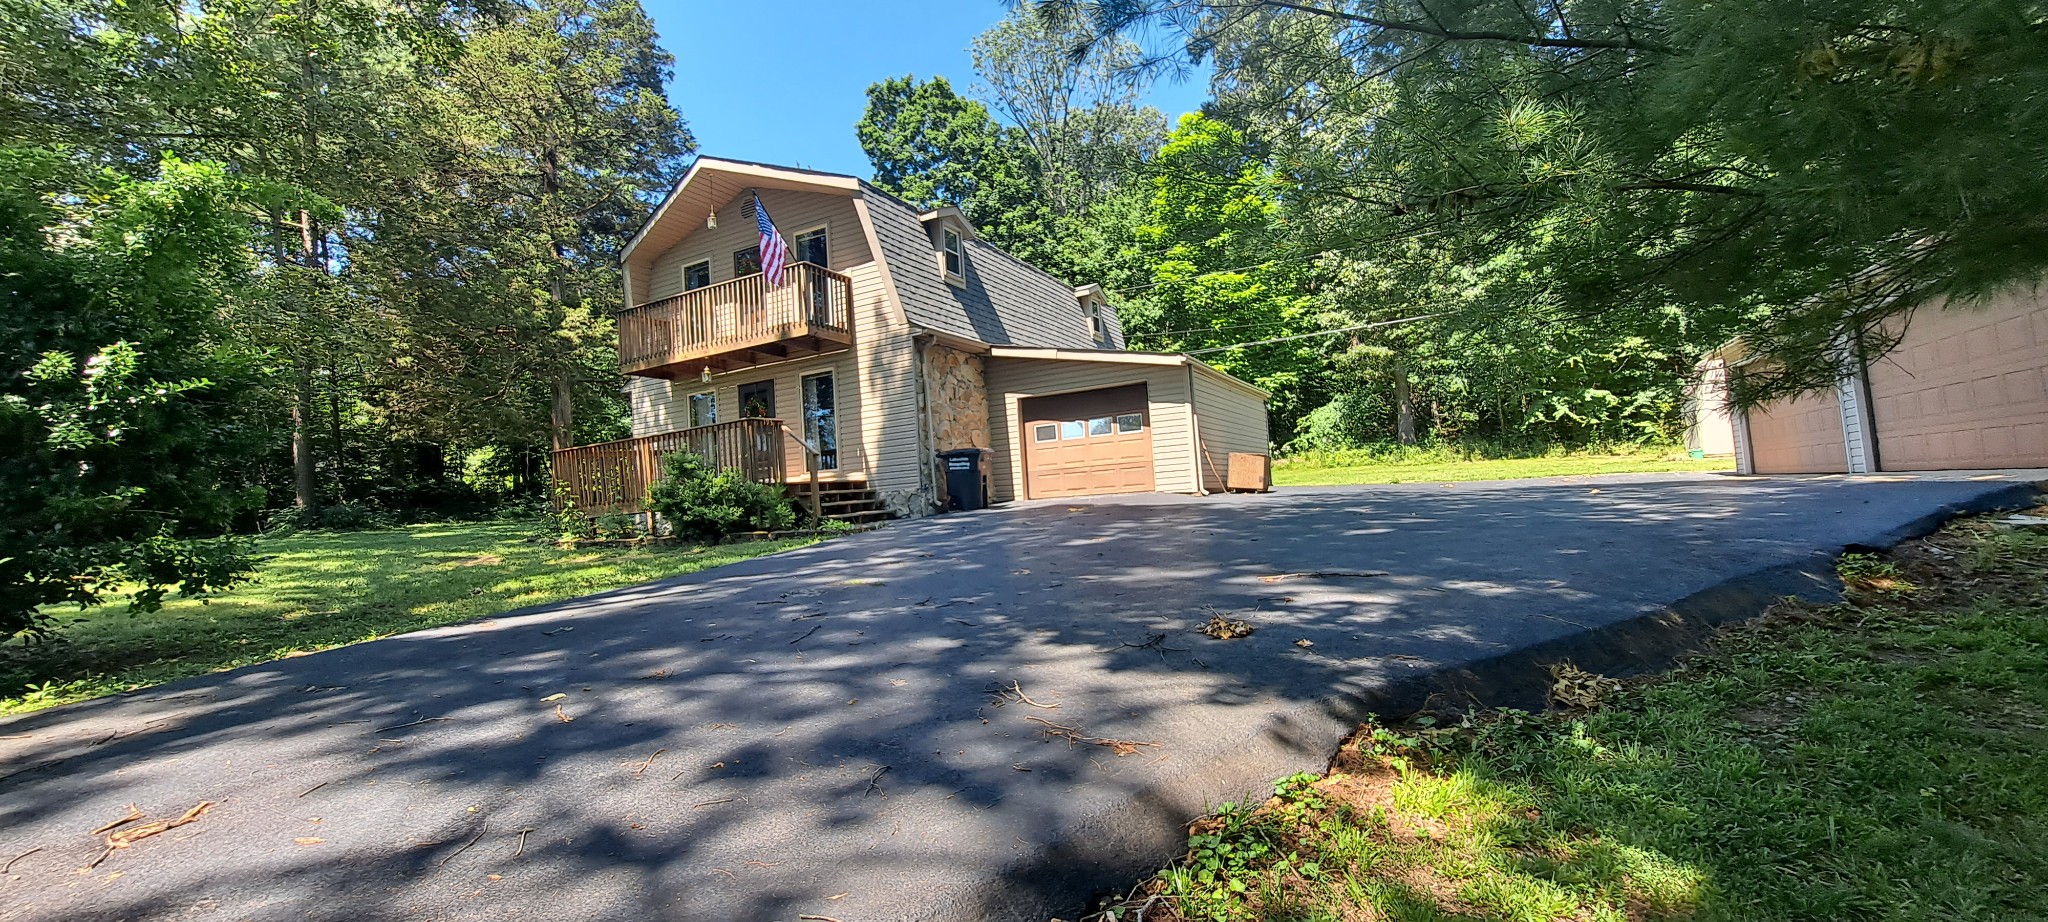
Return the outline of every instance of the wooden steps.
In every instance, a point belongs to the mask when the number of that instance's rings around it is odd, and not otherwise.
[[[823,517],[855,524],[871,524],[888,520],[895,517],[865,483],[834,483],[828,482],[820,485],[819,508]],[[799,506],[807,509],[810,499],[810,486],[805,483],[789,483],[786,488]]]

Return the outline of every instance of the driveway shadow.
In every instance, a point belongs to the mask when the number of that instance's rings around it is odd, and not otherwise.
[[[1090,891],[1156,866],[1182,842],[1181,822],[1291,772],[1320,767],[1337,740],[1395,685],[1631,620],[1743,574],[1801,563],[2005,484],[1674,477],[1358,488],[1175,502],[1139,500],[1042,505],[926,520],[645,586],[245,669],[0,722],[0,862],[26,851],[0,886],[5,918],[468,919],[1023,919],[1075,913]],[[91,830],[137,805],[154,819],[204,801],[217,802],[201,819],[107,856]],[[1216,642],[1195,630],[1215,612],[1254,623],[1251,637]]]

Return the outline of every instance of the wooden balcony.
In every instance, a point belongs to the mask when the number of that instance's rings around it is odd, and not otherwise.
[[[629,308],[617,314],[621,371],[626,374],[673,379],[695,376],[708,367],[714,374],[844,348],[850,345],[851,282],[846,276],[811,263],[799,262],[785,266],[783,284],[770,288],[759,273]]]
[[[556,450],[551,454],[558,509],[569,504],[589,515],[644,512],[648,488],[660,479],[663,456],[686,449],[701,455],[716,471],[737,470],[753,481],[778,485],[786,483],[785,440],[789,429],[777,419],[750,418],[686,430]]]

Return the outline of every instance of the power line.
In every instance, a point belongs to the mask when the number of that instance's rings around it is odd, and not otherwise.
[[[1298,340],[1395,325],[1445,316],[1442,312],[1434,314],[1420,315],[1347,327],[1224,346],[1187,351],[1183,354],[1192,356],[1241,348]]]
[[[1421,229],[1402,231],[1367,240],[1353,245],[1272,258],[1259,263],[1231,268],[1204,271],[1187,277],[1163,281],[1159,281],[1117,289],[1111,289],[1112,293],[1123,295],[1148,290],[1166,285],[1182,283],[1219,275],[1245,272],[1277,264],[1321,258],[1327,256],[1351,252],[1383,243],[1444,233],[1444,229],[1439,227],[1427,227]]]

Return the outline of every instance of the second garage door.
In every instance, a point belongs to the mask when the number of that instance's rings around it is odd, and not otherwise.
[[[1020,402],[1028,497],[1040,498],[1151,491],[1154,487],[1151,436],[1146,387],[1141,384],[1046,397],[1028,398]]]

